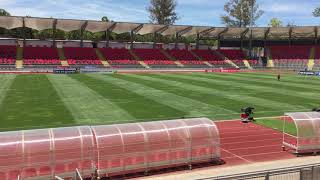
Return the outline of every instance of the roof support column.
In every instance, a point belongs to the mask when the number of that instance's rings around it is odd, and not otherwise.
[[[175,49],[178,49],[179,35],[179,33],[176,33],[175,36]]]
[[[108,29],[107,31],[106,29],[105,34],[106,48],[109,48],[110,35],[110,31]]]
[[[23,16],[22,20],[23,26],[22,30],[23,40],[23,47],[27,46],[26,45],[26,30],[25,23],[25,19]]]
[[[196,48],[198,51],[199,47],[200,33],[197,33],[196,38]]]
[[[315,35],[314,44],[317,45],[318,45],[318,27],[315,27],[314,31]]]
[[[268,54],[267,49],[267,41],[270,30],[270,28],[269,28],[265,31],[264,38],[264,57],[267,58],[268,56],[268,55],[267,52]]]
[[[82,49],[83,45],[83,37],[84,39],[83,35],[84,37],[84,32],[88,23],[88,21],[87,21],[81,26],[80,33],[80,46]]]
[[[56,46],[56,31],[57,19],[54,19],[53,24],[53,28],[52,26],[53,31],[53,35],[52,46],[54,49]]]
[[[130,34],[130,49],[133,49],[134,47],[133,48],[134,44],[134,31],[131,31]]]
[[[224,34],[228,31],[228,27],[226,28],[222,31],[219,33],[218,34],[218,49],[220,49],[221,45],[221,41],[223,37],[223,33]]]
[[[289,46],[293,45],[292,44],[292,35],[293,27],[290,27],[289,30]]]
[[[157,40],[157,33],[155,33],[157,32],[153,33],[153,48],[155,49],[156,48]]]
[[[246,35],[249,30],[249,28],[248,28],[240,34],[240,39],[241,37],[240,41],[241,45],[240,44],[240,49],[243,50],[243,41]]]
[[[106,44],[106,48],[109,48],[110,46],[110,39],[111,33],[117,24],[115,21],[106,31],[106,38],[105,36]]]
[[[251,60],[253,57],[253,31],[251,26],[250,30],[249,43],[249,54]]]

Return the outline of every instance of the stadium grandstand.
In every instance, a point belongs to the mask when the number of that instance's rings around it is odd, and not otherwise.
[[[0,27],[7,29],[26,27],[36,30],[51,29],[63,30],[67,32],[75,30],[94,32],[107,32],[105,34],[131,32],[131,42],[112,42],[107,35],[105,41],[95,42],[86,41],[82,39],[77,41],[57,40],[53,38],[49,40],[9,39],[1,39],[1,68],[13,69],[62,66],[79,67],[89,66],[108,69],[157,69],[166,68],[207,69],[221,68],[228,69],[250,69],[269,68],[299,70],[307,69],[312,70],[319,69],[319,58],[318,35],[319,31],[318,27],[289,27],[277,28],[269,27],[237,28],[208,27],[198,26],[146,24],[117,22],[105,22],[86,20],[78,20],[45,18],[2,16]],[[135,43],[135,36],[148,34],[174,35],[177,39],[182,36],[197,36],[196,44],[186,44],[178,42],[169,44],[153,43]],[[201,37],[215,39],[218,43],[217,50],[206,44],[198,44]]]

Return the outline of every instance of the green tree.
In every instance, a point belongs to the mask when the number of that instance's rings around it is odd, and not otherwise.
[[[316,17],[320,17],[320,7],[319,7],[315,9],[313,13],[314,16]]]
[[[179,19],[177,14],[176,12],[176,8],[177,4],[176,0],[150,0],[150,5],[147,9],[150,14],[149,18],[152,23],[156,23],[160,24],[171,25],[173,24]]]
[[[283,25],[283,23],[280,19],[276,18],[272,18],[269,23],[268,26],[273,27],[282,27]]]
[[[3,9],[0,9],[0,16],[11,16],[10,13]]]
[[[222,23],[223,23],[230,27],[246,27],[250,25],[251,19],[251,9],[253,6],[253,16],[252,20],[254,26],[257,19],[258,19],[263,15],[264,11],[260,10],[259,6],[256,2],[256,0],[229,0],[224,6],[225,14],[221,16]]]
[[[109,22],[109,20],[107,16],[103,16],[101,19],[101,21],[105,22]]]

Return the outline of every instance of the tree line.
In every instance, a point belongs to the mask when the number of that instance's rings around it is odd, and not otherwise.
[[[243,27],[254,26],[259,18],[264,14],[256,0],[228,0],[224,6],[225,14],[221,15],[221,21],[228,27]],[[38,31],[33,29],[21,27],[9,30],[0,27],[0,37],[6,37],[30,39],[45,39],[70,40],[81,39],[81,31],[77,30],[69,32],[65,32],[57,29],[54,37],[53,29],[49,29]],[[150,14],[149,18],[151,23],[170,25],[175,24],[180,18],[176,10],[178,4],[176,0],[150,0],[150,4],[146,9]],[[92,33],[84,30],[82,38],[85,40],[91,40],[96,42],[101,41],[106,39],[107,32]],[[110,40],[125,41],[131,41],[130,32],[121,34],[111,33],[109,38]],[[152,42],[154,39],[153,34],[148,34],[146,35],[135,35],[135,41],[142,42]],[[167,43],[176,42],[176,36],[167,36],[157,35],[157,42]],[[283,23],[280,19],[274,17],[270,20],[269,27],[279,27],[284,26]],[[179,42],[189,43],[193,43],[196,41],[196,37],[179,37]],[[0,9],[0,16],[10,16],[11,14],[4,9]],[[316,17],[320,17],[320,6],[313,11],[313,15]],[[202,39],[203,43],[215,44],[215,42],[208,39]],[[100,20],[106,22],[110,21],[107,16],[103,16]],[[290,22],[287,26],[293,26]]]

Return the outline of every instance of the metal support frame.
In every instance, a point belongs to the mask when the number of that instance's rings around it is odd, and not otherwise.
[[[169,28],[169,25],[167,25],[165,26],[160,28],[154,32],[154,37],[153,35],[154,39],[153,48],[156,48],[157,38],[157,34],[160,34]]]
[[[319,30],[317,26],[315,26],[314,29],[315,36],[315,40],[314,41],[315,45],[318,45],[318,30]]]
[[[26,36],[25,30],[26,26],[25,28],[25,18],[24,17],[22,18],[23,30],[22,28],[23,32],[23,47],[25,47],[26,43],[26,38],[25,34]]]
[[[110,47],[109,46],[110,38],[111,33],[116,26],[117,24],[117,22],[114,22],[106,31],[106,38],[105,36],[106,44],[106,48]]]
[[[175,49],[178,49],[179,37],[188,32],[194,27],[190,26],[188,27],[176,32],[175,35]]]
[[[241,51],[243,48],[243,40],[248,32],[249,30],[249,28],[246,28],[240,35],[241,46],[240,47]]]
[[[186,28],[177,32],[180,36],[190,31],[191,29],[192,31],[193,26],[190,26]]]
[[[179,35],[179,33],[176,33],[175,36],[175,49],[178,49]]]
[[[132,30],[130,33],[130,49],[133,49],[134,36],[134,32]]]
[[[264,34],[264,56],[267,57],[267,44],[268,36],[270,32],[270,29],[272,28],[267,28],[267,29]]]
[[[88,21],[85,21],[83,25],[81,26],[80,33],[80,46],[82,49],[83,45],[83,35],[86,28],[88,24]]]
[[[197,33],[196,38],[196,49],[198,50],[199,49],[199,45],[200,33]]]
[[[54,19],[53,22],[53,27],[52,25],[53,32],[53,36],[52,47],[55,48],[56,46],[56,29],[57,31],[56,27],[57,23],[57,19]]]
[[[292,37],[293,27],[290,27],[289,30],[288,34],[289,36],[289,46],[293,45],[292,44]]]
[[[157,41],[157,33],[154,32],[153,35],[153,49],[157,48],[156,47]]]
[[[213,27],[208,29],[207,29],[200,32],[199,31],[200,36],[205,35],[215,30],[217,28]]]
[[[134,47],[135,35],[142,27],[143,29],[144,24],[140,24],[140,25],[136,27],[130,31],[130,49],[133,49]]]
[[[226,28],[222,31],[219,33],[218,34],[218,49],[220,49],[221,45],[221,38],[223,37],[223,33],[224,34],[230,29],[228,27]]]

